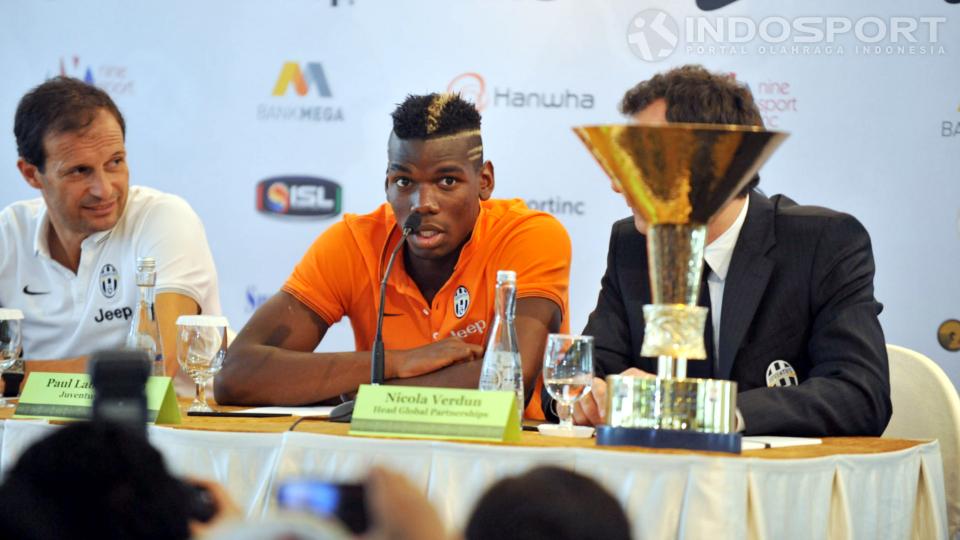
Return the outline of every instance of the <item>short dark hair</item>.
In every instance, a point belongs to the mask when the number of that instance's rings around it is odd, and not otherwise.
[[[185,539],[189,537],[189,514],[185,484],[168,473],[161,455],[148,442],[144,435],[120,426],[103,422],[82,422],[59,428],[51,435],[37,442],[24,452],[0,487],[0,529],[4,536],[28,539],[63,538],[90,538]]]
[[[125,123],[122,115],[114,102],[106,92],[79,79],[62,76],[58,76],[48,80],[29,91],[20,101],[15,113],[14,132],[19,156],[29,163],[36,166],[43,172],[46,156],[43,141],[48,134],[80,131],[91,124],[100,110],[105,109],[115,117],[125,137]]]
[[[711,72],[699,65],[685,65],[656,75],[649,79],[641,82],[626,92],[620,104],[620,111],[627,116],[635,115],[658,99],[664,99],[667,105],[666,118],[669,122],[685,122],[763,126],[762,116],[748,87],[739,83],[729,74]],[[758,174],[739,192],[738,197],[745,196],[760,183]]]
[[[456,134],[468,131],[480,130],[481,124],[481,116],[473,104],[465,100],[458,94],[446,93],[442,94],[433,93],[425,95],[409,95],[392,113],[394,134],[401,139],[423,139]]]
[[[535,540],[626,540],[631,537],[630,523],[618,501],[594,480],[572,471],[557,467],[539,467],[520,476],[504,479],[492,486],[479,500],[468,522],[465,533],[466,540],[496,538],[502,540],[522,539]]]

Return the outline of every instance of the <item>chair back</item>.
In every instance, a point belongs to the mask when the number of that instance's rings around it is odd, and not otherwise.
[[[952,382],[938,365],[926,356],[910,349],[888,344],[887,349],[889,361],[893,415],[882,437],[912,439],[938,439],[944,468],[944,484],[947,503],[947,515],[950,538],[956,538],[960,527],[960,425],[960,398]]]

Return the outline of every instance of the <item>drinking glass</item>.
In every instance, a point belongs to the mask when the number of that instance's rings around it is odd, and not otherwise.
[[[22,326],[23,314],[21,310],[8,308],[0,308],[0,374],[14,366],[20,357],[22,340]],[[10,401],[4,398],[0,397],[0,408],[7,408],[15,406]]]
[[[180,366],[196,383],[196,395],[188,411],[193,412],[212,412],[206,400],[205,385],[221,368],[227,347],[227,319],[221,316],[199,315],[184,315],[177,318],[177,359]]]
[[[549,334],[544,354],[543,377],[545,386],[548,392],[559,405],[558,412],[560,419],[559,429],[573,432],[573,412],[575,403],[590,392],[594,375],[593,368],[593,337],[561,334]]]

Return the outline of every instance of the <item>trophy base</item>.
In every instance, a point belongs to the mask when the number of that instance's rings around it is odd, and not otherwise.
[[[604,425],[597,427],[597,446],[636,446],[649,448],[680,449],[721,452],[737,454],[741,453],[741,445],[742,437],[740,433],[714,433],[682,430],[616,427]]]

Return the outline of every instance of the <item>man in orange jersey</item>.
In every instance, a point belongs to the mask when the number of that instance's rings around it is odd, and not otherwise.
[[[549,214],[528,209],[522,201],[490,199],[494,186],[494,166],[483,158],[479,113],[474,106],[454,94],[410,96],[394,111],[385,184],[387,203],[366,215],[349,214],[318,237],[279,292],[258,309],[236,339],[214,384],[219,403],[296,405],[319,402],[350,393],[370,380],[370,358],[376,329],[379,288],[390,253],[401,239],[400,226],[414,212],[423,218],[419,229],[407,238],[387,282],[384,316],[385,379],[394,384],[477,388],[483,351],[495,307],[494,295],[497,270],[517,271],[516,323],[527,399],[532,396],[540,370],[546,335],[566,327],[571,246],[565,228]],[[313,353],[328,328],[347,315],[354,331],[356,352]],[[538,398],[526,409],[540,416]]]

